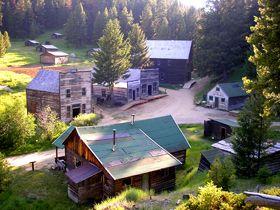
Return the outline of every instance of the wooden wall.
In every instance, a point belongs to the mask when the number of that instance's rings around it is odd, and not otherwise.
[[[182,161],[182,165],[181,165],[182,167],[185,163],[186,155],[186,150],[180,150],[182,151],[178,151],[171,153],[174,157],[176,157],[181,163]]]
[[[40,55],[40,63],[45,64],[56,64],[55,61],[55,56],[51,55],[46,53],[47,54],[44,54]]]
[[[44,108],[44,107],[48,106],[54,111],[58,114],[59,118],[60,116],[60,103],[59,94],[57,93],[53,93],[41,91],[33,90],[26,89],[27,105],[27,111],[30,113],[37,114],[41,112]]]
[[[80,113],[82,113],[82,104],[86,104],[86,112],[84,113],[90,113],[93,111],[92,102],[92,72],[90,71],[84,71],[69,70],[69,71],[64,73],[60,73],[60,89],[61,111],[61,119],[66,122],[70,121],[73,117],[73,113],[72,108],[73,110],[73,105],[80,105]],[[70,89],[71,96],[70,98],[66,97],[66,89]],[[82,94],[82,88],[86,88],[86,94],[84,97]],[[70,110],[70,115],[68,118],[67,113],[67,107],[70,107],[71,111]]]
[[[171,167],[171,168],[161,170],[153,172],[150,173],[150,188],[155,190],[156,193],[167,190],[172,190],[175,188],[176,176],[175,171],[175,167]],[[164,172],[164,170],[168,171],[169,172]]]
[[[141,87],[144,85],[146,85],[146,92],[143,93],[141,88],[140,87],[140,92],[141,98],[145,98],[145,97],[149,96],[148,91],[148,87],[151,86],[152,88],[152,94],[150,95],[155,95],[159,94],[159,69],[146,69],[141,71]],[[153,84],[156,83],[156,89],[154,90]]]
[[[204,121],[204,136],[214,138],[216,140],[221,140],[227,138],[231,136],[233,131],[231,127],[227,125],[221,123],[213,120],[207,120],[209,121]],[[226,129],[226,135],[224,138],[222,135],[222,129]]]

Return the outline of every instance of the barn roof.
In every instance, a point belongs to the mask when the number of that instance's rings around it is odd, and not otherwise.
[[[236,82],[232,83],[221,83],[217,85],[220,86],[221,89],[225,92],[228,97],[236,97],[245,96],[249,95],[245,92],[244,87],[242,82]]]
[[[101,171],[98,167],[93,164],[89,163],[91,162],[86,162],[81,166],[79,167],[69,171],[65,173],[66,176],[76,184],[81,182],[101,172]]]
[[[235,128],[240,127],[237,121],[236,120],[224,119],[210,119],[213,121],[219,122],[219,123],[230,126],[230,127]]]
[[[191,51],[192,43],[192,41],[186,40],[147,40],[147,45],[149,49],[149,52],[150,58],[161,59],[189,59]]]
[[[27,85],[26,89],[33,90],[43,91],[48,92],[55,93],[59,93],[59,71],[47,70],[41,69],[43,70],[39,70],[39,71],[34,79]]]
[[[57,57],[68,56],[68,54],[64,52],[60,51],[48,51],[42,54],[42,55],[46,54],[50,54]]]

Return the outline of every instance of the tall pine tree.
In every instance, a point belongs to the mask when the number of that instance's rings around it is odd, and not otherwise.
[[[65,33],[66,39],[68,42],[73,44],[78,47],[81,46],[86,43],[86,31],[87,33],[86,26],[86,14],[83,7],[82,3],[79,3],[76,7],[72,13],[69,17],[65,26]]]
[[[0,58],[4,56],[6,52],[6,49],[3,36],[1,32],[0,33]]]
[[[148,39],[151,39],[154,35],[154,31],[152,26],[153,20],[153,16],[152,9],[150,5],[150,4],[147,3],[146,6],[145,6],[141,16],[141,20],[140,23],[142,28],[146,35]]]
[[[8,32],[6,31],[5,31],[3,36],[3,40],[4,46],[6,49],[7,51],[11,46],[11,44]]]
[[[126,7],[124,7],[120,15],[120,19],[119,17],[122,32],[124,33],[125,37],[127,37],[130,30],[131,30],[133,22],[133,15],[131,10],[129,13]]]
[[[132,67],[137,68],[147,68],[151,65],[149,56],[148,55],[148,48],[146,44],[146,40],[145,35],[140,26],[138,25],[140,24],[133,24],[132,29],[129,34],[128,37],[129,41],[131,45],[131,59]]]
[[[130,53],[131,47],[128,40],[124,40],[124,36],[121,31],[119,21],[115,19],[116,20],[109,20],[103,32],[103,36],[99,39],[98,44],[101,50],[95,53],[95,57],[96,63],[95,82],[100,83],[107,83],[110,88],[111,94],[113,93],[113,85],[116,80],[124,73],[129,69],[131,65],[130,60]]]

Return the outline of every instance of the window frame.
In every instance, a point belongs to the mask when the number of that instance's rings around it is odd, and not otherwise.
[[[209,96],[209,101],[213,101],[214,97],[213,96]]]
[[[82,96],[86,96],[86,88],[84,88],[86,87],[82,88]]]
[[[82,111],[81,109],[82,114],[85,114],[86,112],[86,104],[82,104]]]
[[[66,89],[66,98],[71,98],[71,89]]]
[[[71,106],[66,106],[66,116],[67,118],[71,118]]]

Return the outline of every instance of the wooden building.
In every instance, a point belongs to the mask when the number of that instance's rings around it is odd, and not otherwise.
[[[51,37],[55,39],[58,39],[63,38],[64,35],[60,33],[56,32],[52,34]]]
[[[81,113],[91,113],[93,109],[92,104],[92,71],[79,71],[74,69],[72,70],[63,71],[45,70],[40,70],[35,78],[28,84],[26,88],[27,102],[27,111],[36,115],[42,111],[44,107],[49,106],[52,110],[56,111],[61,120],[67,122],[71,121],[74,117]]]
[[[49,45],[45,44],[41,44],[36,47],[36,51],[46,53],[44,52],[49,52],[58,51],[58,48],[56,46],[48,44]]]
[[[186,154],[186,149],[190,147],[187,141],[179,128],[171,116],[135,121],[133,117],[131,122],[99,127],[69,127],[54,143],[55,146],[61,148],[65,147],[65,157],[67,168],[70,171],[65,174],[68,178],[68,195],[75,202],[82,203],[89,199],[100,200],[98,199],[114,196],[129,187],[141,188],[145,190],[153,189],[157,192],[174,189],[176,178],[175,173],[176,167],[182,164],[172,153],[183,150]]]
[[[145,98],[149,96],[158,95],[159,93],[159,69],[129,69],[126,73],[119,78],[114,84],[114,89],[112,99],[115,104],[122,105],[132,101],[139,100]],[[109,93],[109,88],[104,85],[94,84],[93,89],[94,97],[98,99],[107,100]]]
[[[53,64],[51,65],[60,64],[64,64],[68,63],[69,59],[69,55],[68,54],[61,51],[46,51],[40,55],[40,63],[45,64]]]
[[[149,51],[150,58],[153,64],[152,68],[159,68],[160,77],[159,78],[161,83],[183,84],[191,80],[191,73],[193,69],[192,58],[192,41],[182,40],[147,40],[147,44]]]
[[[209,137],[215,140],[221,140],[229,137],[232,135],[233,129],[239,127],[237,121],[226,119],[210,119],[206,121],[204,121],[204,136]]]
[[[234,156],[235,152],[232,147],[231,138],[227,138],[216,143],[212,144],[212,149],[205,151],[201,152],[201,157],[199,166],[199,170],[201,171],[205,170],[209,170],[212,164],[216,158],[223,160],[226,156],[230,158]],[[262,166],[266,166],[274,175],[280,171],[280,143],[276,143],[276,144],[268,146],[266,150],[265,149],[265,154],[261,156],[261,162]],[[256,158],[257,160],[257,155]]]
[[[25,46],[35,46],[33,47],[40,45],[40,43],[38,41],[34,40],[27,40],[24,42]]]
[[[218,84],[212,89],[207,93],[207,105],[210,107],[219,109],[229,111],[242,108],[248,96],[248,95],[245,91],[241,82],[237,82],[233,83],[222,83]]]

